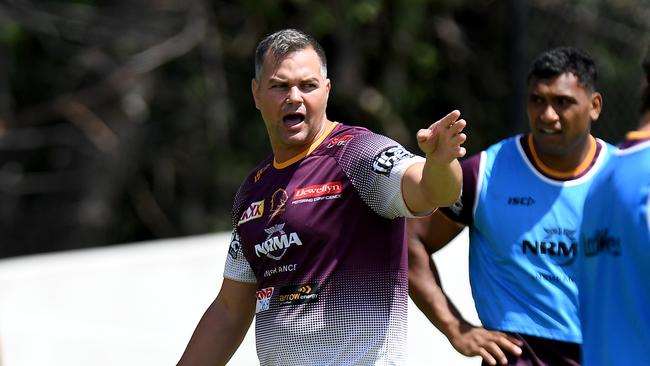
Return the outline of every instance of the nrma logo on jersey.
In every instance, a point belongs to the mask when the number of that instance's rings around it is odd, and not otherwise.
[[[576,230],[557,228],[544,228],[545,236],[543,240],[537,241],[523,240],[521,244],[523,254],[531,254],[537,256],[549,256],[557,265],[564,266],[572,264],[575,260],[577,253],[578,246],[577,241],[574,237]]]
[[[308,283],[310,284],[285,286],[278,291],[278,300],[281,305],[292,305],[317,302],[319,298],[320,285],[316,283]]]
[[[255,245],[255,252],[258,257],[266,256],[268,258],[275,260],[280,260],[292,245],[302,246],[303,244],[296,232],[285,233],[284,229],[285,223],[281,223],[270,227],[264,230],[268,234],[266,239],[261,243]]]
[[[269,287],[267,288],[263,288],[256,292],[256,313],[263,311],[268,310],[270,306],[270,301],[273,295],[274,291],[274,287]]]
[[[610,235],[608,229],[603,229],[595,231],[594,235],[587,238],[583,241],[584,245],[584,252],[586,257],[591,257],[603,253],[615,256],[620,256],[621,252],[621,240]]]

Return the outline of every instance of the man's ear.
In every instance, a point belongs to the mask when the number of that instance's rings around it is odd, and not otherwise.
[[[327,102],[329,98],[329,94],[331,89],[331,81],[328,77],[326,80],[325,78],[325,85],[327,97],[326,98],[326,102]]]
[[[259,111],[258,96],[258,86],[257,81],[254,77],[251,82],[251,91],[254,99],[255,105],[255,106]]]
[[[598,119],[601,112],[602,111],[603,99],[601,94],[597,92],[593,92],[591,95],[591,101],[590,116],[592,120],[593,121],[594,121]]]

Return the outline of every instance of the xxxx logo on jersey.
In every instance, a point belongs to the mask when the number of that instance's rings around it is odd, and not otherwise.
[[[264,212],[264,200],[254,202],[243,212],[241,217],[239,221],[238,220],[238,225],[262,217]]]

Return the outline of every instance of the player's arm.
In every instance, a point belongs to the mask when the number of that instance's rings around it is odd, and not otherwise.
[[[466,122],[460,118],[460,112],[456,110],[432,124],[429,128],[419,130],[417,134],[418,145],[426,157],[425,163],[416,163],[407,169],[403,178],[402,185],[404,202],[411,211],[415,213],[430,212],[432,208],[450,206],[460,195],[462,183],[462,174],[460,165],[457,159],[465,155],[465,148],[460,145],[467,139],[463,132]]]
[[[254,316],[255,310],[255,300],[256,284],[224,279],[219,293],[213,302],[208,308],[199,322],[177,366],[206,366],[225,365],[232,356],[243,340]]]
[[[464,226],[455,222],[448,218],[441,211],[436,211],[432,215],[422,218],[408,219],[409,283],[409,293],[412,300],[436,328],[443,333],[458,352],[466,356],[481,356],[488,364],[496,365],[497,361],[502,364],[508,364],[504,351],[520,355],[519,341],[501,332],[491,331],[473,325],[466,321],[458,310],[448,297],[442,288],[440,278],[435,263],[431,257],[432,253],[443,247],[456,237],[462,230]]]

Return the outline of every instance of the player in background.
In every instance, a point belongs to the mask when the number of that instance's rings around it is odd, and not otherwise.
[[[586,199],[582,226],[579,265],[580,312],[583,332],[583,366],[636,365],[650,365],[650,49],[643,62],[645,79],[640,122],[637,130],[628,133],[601,175],[597,177]]]
[[[597,72],[594,60],[583,51],[569,46],[545,51],[532,63],[528,76],[527,111],[531,132],[508,138],[463,161],[463,190],[461,199],[453,206],[439,210],[429,217],[408,220],[409,260],[409,290],[412,299],[434,325],[445,334],[455,349],[466,356],[482,356],[484,365],[579,365],[582,336],[578,316],[578,294],[575,279],[578,233],[584,199],[593,178],[610,155],[611,146],[589,134],[592,123],[598,119],[602,105],[602,95],[596,91]],[[466,321],[444,292],[431,254],[450,242],[464,227],[469,227],[469,274],[473,298],[483,327],[473,325]]]

